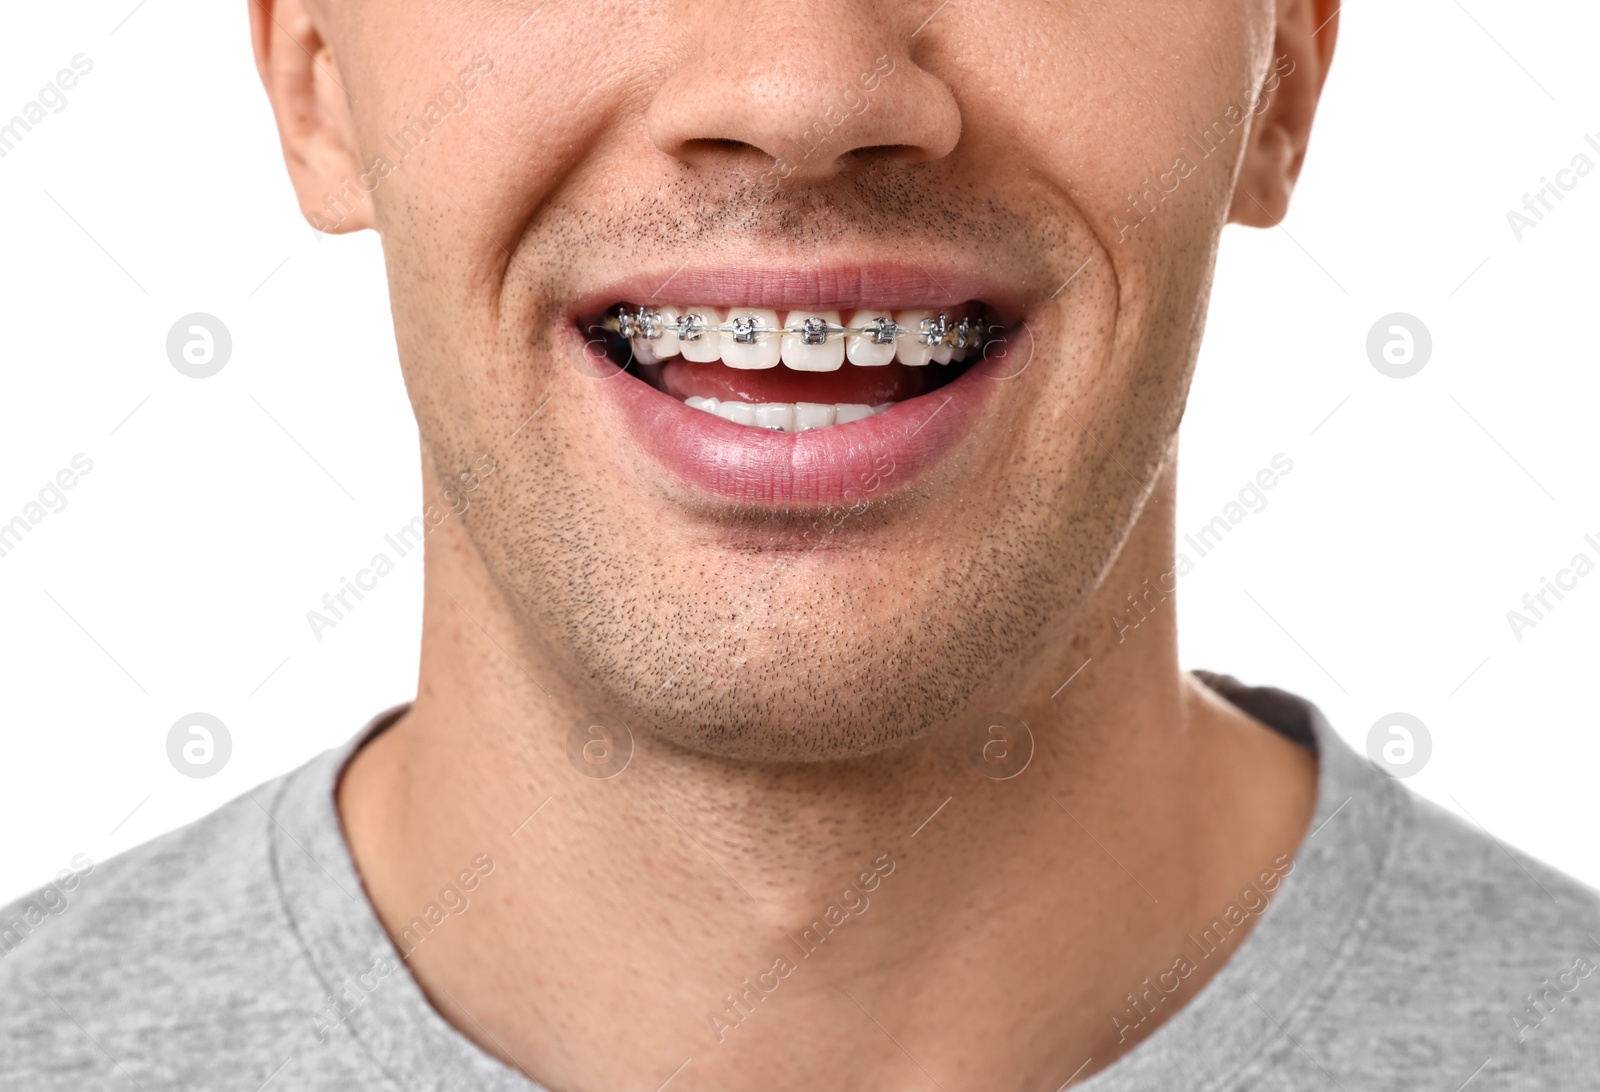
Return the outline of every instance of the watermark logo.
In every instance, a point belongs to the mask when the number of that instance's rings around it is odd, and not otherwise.
[[[1403,379],[1416,375],[1425,367],[1431,357],[1432,347],[1431,333],[1422,320],[1410,314],[1397,312],[1386,315],[1376,321],[1369,331],[1367,339],[1367,352],[1369,360],[1377,371],[1390,378]]]
[[[1366,748],[1369,759],[1382,772],[1394,778],[1407,778],[1423,770],[1431,756],[1432,745],[1430,731],[1418,717],[1402,712],[1393,712],[1378,719],[1368,731]]]
[[[984,343],[981,360],[974,369],[989,379],[1001,381],[1019,377],[1032,362],[1036,349],[1036,340],[1029,325],[1023,321],[1020,332],[1014,331],[1017,345],[1011,345],[1012,338],[1002,334]],[[1026,340],[1026,351],[1021,345]]]
[[[585,776],[599,780],[612,778],[623,772],[631,761],[634,749],[632,733],[625,724],[616,719],[591,716],[573,726],[567,735],[567,754],[572,766]]]
[[[169,330],[166,345],[169,361],[180,374],[197,379],[209,378],[219,373],[230,360],[232,347],[231,335],[226,325],[215,316],[205,313],[191,313],[178,319]]]
[[[232,753],[231,733],[219,718],[203,712],[194,712],[181,717],[173,724],[166,737],[167,754],[174,769],[185,776],[198,779],[213,776],[225,767]]]
[[[997,781],[1013,779],[1023,773],[1031,762],[1035,749],[1033,736],[1027,724],[1018,718],[1002,713],[995,713],[981,720],[967,731],[966,748],[969,761],[984,776]]]

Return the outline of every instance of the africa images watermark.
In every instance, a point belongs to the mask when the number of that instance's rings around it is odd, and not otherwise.
[[[470,93],[476,88],[481,78],[493,72],[493,61],[480,54],[473,56],[471,66],[463,68],[416,113],[405,126],[385,138],[383,151],[374,155],[368,168],[354,180],[345,177],[338,192],[324,194],[323,212],[307,212],[313,227],[322,232],[335,232],[361,201],[371,194],[452,115],[462,113],[468,106]]]
[[[796,138],[789,138],[798,150],[801,164],[828,145],[834,134],[852,118],[864,114],[871,104],[870,96],[879,89],[883,80],[895,72],[896,62],[887,55],[879,55],[874,62],[874,68],[860,74],[855,82],[846,84],[837,102],[828,104],[821,115]],[[780,155],[761,177],[771,188],[776,189],[797,170],[799,163]]]
[[[858,490],[852,485],[846,486],[843,491],[844,499],[849,502],[847,506],[830,508],[813,520],[811,526],[801,534],[801,540],[808,540],[825,523],[832,523],[822,533],[825,537],[832,534],[852,515],[859,515],[866,511],[869,505],[869,495],[878,491],[887,479],[893,476],[898,469],[893,457],[886,452],[879,451],[873,454],[871,468],[859,472],[857,478],[862,488]],[[813,548],[820,546],[822,539],[813,543]]]
[[[1523,197],[1523,213],[1513,209],[1507,211],[1506,218],[1517,242],[1521,242],[1526,231],[1538,226],[1555,207],[1552,201],[1561,202],[1566,193],[1575,189],[1581,180],[1594,171],[1595,164],[1586,153],[1580,151],[1572,157],[1569,166],[1555,172],[1554,182],[1547,176],[1541,177],[1542,187]],[[1600,133],[1585,133],[1583,139],[1595,153],[1600,154]]]
[[[888,854],[881,854],[873,861],[871,870],[864,870],[847,886],[838,900],[829,904],[811,924],[801,931],[798,938],[791,934],[787,938],[799,953],[799,960],[804,960],[817,953],[833,932],[866,912],[871,903],[866,894],[877,889],[883,880],[894,872],[896,864]],[[760,1002],[773,993],[796,971],[800,962],[780,953],[771,962],[770,966],[757,974],[753,984],[748,977],[741,979],[740,987],[724,995],[722,1012],[708,1011],[707,1021],[719,1044],[724,1042],[729,1031],[743,1024],[755,1011]]]
[[[68,893],[75,891],[82,879],[91,874],[96,863],[85,854],[80,853],[73,857],[68,868],[61,869],[53,880],[24,900],[12,906],[6,918],[0,921],[0,959],[7,957],[22,944],[51,917],[58,917],[67,910],[71,901]]]
[[[64,491],[75,489],[81,478],[94,470],[94,462],[81,452],[72,457],[68,466],[63,467],[39,489],[34,500],[26,502],[18,515],[0,524],[0,557],[5,557],[15,550],[26,536],[49,515],[60,513],[69,503]]]
[[[60,114],[69,104],[68,93],[76,88],[80,79],[93,71],[94,62],[81,52],[71,57],[70,66],[59,70],[53,79],[40,90],[34,99],[24,104],[17,114],[0,126],[0,158],[4,158],[16,149],[26,135],[47,118],[47,113]]]
[[[1561,1003],[1576,992],[1582,981],[1596,969],[1596,962],[1581,951],[1573,958],[1571,967],[1557,974],[1554,985],[1548,976],[1541,979],[1542,990],[1537,997],[1531,992],[1524,994],[1525,1008],[1520,1012],[1514,1010],[1508,1015],[1518,1043],[1526,1042],[1529,1034],[1539,1028]],[[1591,935],[1586,934],[1584,939],[1600,955],[1600,943]]]
[[[445,507],[431,504],[420,514],[393,533],[384,536],[385,543],[396,555],[392,558],[385,550],[375,553],[367,566],[357,571],[353,579],[341,576],[339,589],[323,595],[320,610],[312,609],[305,614],[313,636],[320,642],[326,630],[336,627],[365,597],[364,593],[375,589],[381,579],[396,570],[396,558],[404,558],[423,542],[424,538],[452,515],[460,516],[470,505],[469,495],[499,468],[499,462],[486,453],[480,457],[475,467],[459,473],[452,484],[443,489]]]
[[[1524,640],[1523,631],[1538,626],[1564,597],[1563,593],[1575,590],[1579,580],[1595,570],[1596,564],[1587,553],[1580,551],[1571,558],[1569,567],[1557,570],[1554,581],[1547,577],[1540,576],[1540,587],[1537,591],[1523,594],[1521,605],[1525,613],[1514,609],[1507,612],[1507,621],[1518,643]],[[1593,534],[1585,536],[1584,542],[1600,554],[1600,540]],[[1556,602],[1550,602],[1553,595]]]
[[[322,1008],[311,1014],[311,1021],[319,1042],[325,1042],[328,1034],[344,1022],[399,966],[389,953],[380,953],[373,959],[369,968],[353,976],[344,974],[335,985],[334,991],[324,995]]]
[[[397,944],[401,949],[401,961],[408,959],[425,940],[452,917],[463,915],[470,906],[470,895],[495,868],[495,861],[487,854],[479,854],[470,861],[470,868],[464,868],[440,890],[437,900],[428,902],[400,933]],[[343,1023],[398,967],[392,953],[385,951],[375,955],[369,966],[353,976],[342,976],[335,991],[324,995],[322,1008],[309,1014],[319,1042],[325,1041],[327,1034]]]
[[[1157,174],[1154,182],[1147,174],[1137,193],[1128,193],[1125,209],[1110,215],[1119,244],[1159,210],[1169,196],[1197,171],[1198,165],[1186,148],[1174,158],[1171,168]],[[1286,56],[1280,56],[1248,109],[1238,104],[1229,104],[1217,119],[1187,139],[1202,161],[1209,159],[1239,130],[1247,124],[1249,117],[1264,115],[1270,104],[1270,97],[1295,69],[1295,63]]]
[[[1154,984],[1148,976],[1141,982],[1138,991],[1127,994],[1125,1010],[1110,1017],[1121,1043],[1151,1018],[1199,967],[1200,963],[1222,949],[1235,932],[1243,928],[1250,919],[1265,914],[1273,895],[1295,866],[1289,855],[1279,855],[1271,871],[1263,870],[1255,882],[1243,889],[1237,902],[1232,902],[1197,935],[1190,934],[1187,938],[1193,948],[1193,957],[1186,951],[1178,953],[1169,968],[1156,975]]]
[[[1217,548],[1229,533],[1250,515],[1263,511],[1269,502],[1265,492],[1275,488],[1294,468],[1294,462],[1285,454],[1280,452],[1237,492],[1237,499],[1226,503],[1218,514],[1192,534],[1186,534],[1183,540],[1195,553],[1197,559],[1202,559]],[[1112,615],[1111,623],[1120,643],[1124,642],[1128,633],[1148,619],[1177,587],[1178,578],[1185,576],[1196,567],[1196,561],[1180,550],[1176,555],[1174,568],[1158,575],[1153,583],[1147,576],[1139,592],[1126,595],[1127,608]]]

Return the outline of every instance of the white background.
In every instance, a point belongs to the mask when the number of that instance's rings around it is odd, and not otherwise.
[[[77,4],[9,4],[0,38],[0,120],[19,108],[79,52],[95,63],[59,114],[49,114],[0,164],[3,397],[0,402],[0,523],[10,519],[78,452],[94,461],[62,512],[48,516],[0,565],[0,662],[5,717],[0,756],[0,901],[21,893],[85,852],[98,861],[196,817],[349,736],[372,714],[414,692],[421,562],[414,553],[319,644],[304,616],[420,509],[414,428],[398,374],[377,237],[319,238],[298,216],[248,47],[245,3],[86,0]],[[1181,585],[1183,660],[1309,695],[1358,748],[1379,716],[1405,710],[1430,727],[1434,754],[1411,785],[1523,850],[1600,885],[1594,802],[1600,572],[1586,579],[1518,642],[1505,615],[1581,550],[1600,562],[1600,504],[1594,485],[1600,172],[1583,180],[1541,225],[1516,241],[1505,214],[1580,153],[1600,126],[1600,9],[1591,3],[1413,0],[1350,5],[1302,187],[1282,229],[1228,229],[1184,438],[1179,534],[1196,532],[1280,451],[1295,469]],[[234,738],[230,764],[209,780],[182,777],[167,760],[165,735],[178,716],[201,709],[223,719]],[[220,315],[234,336],[232,361],[208,381],[180,377],[165,357],[166,332],[181,314]],[[1367,330],[1389,312],[1411,312],[1433,331],[1434,357],[1413,379],[1384,378],[1366,358]]]

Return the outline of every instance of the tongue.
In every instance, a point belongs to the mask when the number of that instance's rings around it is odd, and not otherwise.
[[[944,365],[910,367],[897,363],[876,367],[846,366],[831,372],[801,372],[782,366],[758,370],[734,369],[720,363],[695,363],[678,358],[654,367],[641,368],[647,376],[656,371],[656,385],[680,400],[693,396],[754,403],[880,404],[901,401],[926,393],[947,377]]]

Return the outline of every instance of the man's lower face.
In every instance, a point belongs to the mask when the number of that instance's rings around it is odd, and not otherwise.
[[[443,484],[490,453],[499,465],[461,518],[531,657],[588,704],[658,737],[708,753],[751,760],[816,760],[870,754],[1048,694],[1086,601],[1126,540],[1171,445],[1191,367],[1229,165],[1217,162],[1123,248],[1101,223],[1124,195],[1075,192],[1070,169],[1078,161],[1134,186],[1167,145],[1051,144],[1042,131],[1059,119],[1037,110],[1009,118],[970,86],[969,136],[933,162],[914,162],[869,148],[842,156],[827,176],[771,180],[772,155],[710,127],[673,145],[639,119],[663,100],[598,68],[574,89],[559,57],[552,72],[498,59],[470,105],[374,194],[389,265],[399,347],[425,445]],[[1000,125],[1034,137],[1001,157]],[[914,76],[904,55],[883,87]],[[398,118],[363,125],[373,135]]]
[[[642,730],[701,751],[749,760],[812,760],[865,755],[931,734],[966,717],[1010,708],[1017,680],[1066,632],[1132,523],[1176,417],[1172,405],[1184,368],[1148,375],[1141,391],[1107,358],[1111,287],[1104,276],[1089,276],[1070,304],[1041,308],[1007,286],[966,291],[960,305],[941,305],[924,275],[858,261],[866,246],[830,249],[826,265],[686,269],[677,276],[696,303],[652,302],[635,279],[539,306],[550,326],[500,357],[468,359],[428,375],[423,434],[443,475],[490,452],[502,468],[475,493],[462,519],[527,640],[592,704]],[[929,345],[964,318],[972,343]],[[876,286],[854,298],[815,289],[834,282]],[[931,277],[951,285],[975,278],[942,266]],[[826,324],[825,338],[803,336],[810,319]]]

